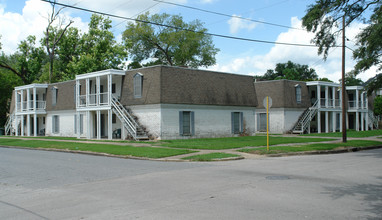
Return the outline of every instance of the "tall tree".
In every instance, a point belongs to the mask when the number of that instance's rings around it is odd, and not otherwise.
[[[267,70],[267,72],[262,76],[258,76],[254,78],[260,79],[271,80],[282,79],[297,80],[302,81],[317,80],[318,76],[313,68],[311,68],[307,65],[303,65],[295,63],[291,62],[293,61],[289,61],[286,63],[280,63],[276,64],[275,70],[271,69]]]
[[[357,75],[360,71],[364,71],[374,66],[380,71],[382,70],[382,1],[378,0],[318,0],[313,4],[308,6],[307,12],[303,19],[302,25],[307,28],[307,30],[315,33],[315,37],[312,41],[318,46],[318,54],[323,54],[325,60],[327,58],[329,49],[336,46],[336,39],[341,31],[337,29],[339,23],[344,16],[345,18],[345,26],[349,26],[354,20],[360,20],[367,24],[356,37],[357,48],[353,51],[353,56],[357,61],[354,71]]]
[[[215,56],[219,50],[214,45],[212,41],[212,37],[204,34],[207,30],[199,20],[196,20],[186,23],[180,15],[159,14],[149,15],[149,12],[138,16],[138,20],[150,22],[150,23],[143,22],[129,23],[123,35],[123,40],[128,49],[130,56],[134,62],[140,62],[149,60],[154,64],[161,64],[175,66],[188,66],[196,68],[202,66],[206,67],[216,64]],[[161,25],[154,25],[154,23],[159,24]]]
[[[10,55],[5,55],[2,51],[0,58],[0,67],[4,69],[8,70],[20,78],[24,84],[29,84],[35,81],[39,77],[41,73],[41,69],[44,63],[46,57],[42,47],[35,47],[36,41],[36,36],[28,36],[26,40],[21,41],[16,52]]]
[[[64,19],[59,16],[61,11],[65,8],[61,8],[57,10],[56,9],[55,4],[56,6],[56,0],[53,1],[51,1],[52,9],[52,11],[48,19],[48,24],[45,33],[45,45],[49,58],[49,82],[52,82],[52,78],[54,66],[54,62],[57,46],[60,41],[64,35],[66,31],[73,22],[71,19],[65,26],[65,19]],[[53,26],[56,21],[58,23],[56,27]]]
[[[126,58],[127,54],[124,47],[120,44],[116,42],[114,35],[110,29],[112,28],[110,19],[99,15],[93,14],[89,26],[89,31],[81,36],[78,46],[78,56],[72,56],[72,60],[69,62],[68,69],[69,78],[74,78],[75,75],[112,68],[115,69],[121,69],[123,62]],[[61,48],[65,48],[63,44]]]

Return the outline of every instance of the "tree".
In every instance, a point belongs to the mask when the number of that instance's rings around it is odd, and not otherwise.
[[[6,55],[2,52],[0,59],[0,67],[4,69],[8,70],[20,78],[24,84],[29,84],[35,81],[41,74],[41,70],[45,60],[46,60],[46,56],[42,48],[43,47],[35,47],[36,41],[36,36],[28,36],[26,40],[21,41],[21,42],[18,46],[18,50],[14,54],[10,55]]]
[[[184,22],[180,15],[156,14],[150,16],[148,12],[141,15],[136,19],[147,22],[128,23],[127,27],[123,34],[123,40],[133,61],[140,63],[149,59],[155,64],[161,64],[175,66],[188,66],[196,68],[202,66],[206,67],[216,64],[215,56],[219,50],[213,44],[211,36],[204,34],[207,30],[199,20],[195,20],[188,23]],[[161,25],[154,25],[154,22]]]
[[[268,69],[266,73],[262,76],[258,76],[254,78],[260,79],[271,80],[282,79],[295,80],[304,81],[317,80],[318,76],[313,68],[309,68],[309,66],[307,65],[302,65],[289,61],[286,63],[280,63],[276,64],[276,66],[274,70],[270,69]]]
[[[377,96],[374,100],[374,114],[378,116],[381,116],[382,114],[382,96]]]
[[[78,51],[76,56],[71,56],[72,58],[68,65],[67,78],[73,79],[75,75],[107,69],[122,69],[122,64],[127,55],[124,46],[116,42],[114,35],[110,30],[112,28],[110,19],[104,17],[99,15],[93,14],[89,26],[89,31],[81,36],[80,40],[78,43]],[[74,37],[68,37],[71,41],[75,41]],[[61,44],[61,49],[65,48],[71,44],[65,46]],[[74,55],[75,51],[71,52],[66,53]]]
[[[345,85],[348,86],[360,86],[364,84],[364,83],[361,79],[357,78],[356,77],[357,73],[356,75],[355,71],[351,71],[345,74]],[[341,84],[342,80],[342,79],[340,79],[339,81]]]
[[[56,0],[52,1],[54,2],[51,2],[52,6],[52,12],[49,17],[48,20],[48,25],[45,32],[45,45],[49,58],[49,83],[53,82],[52,81],[52,78],[54,66],[54,62],[56,51],[57,45],[62,38],[68,28],[73,22],[71,19],[66,25],[63,24],[65,21],[59,17],[60,12],[65,8],[60,8],[60,9],[56,11],[55,8]],[[55,22],[58,21],[58,25],[55,27],[52,26],[54,22]]]
[[[353,56],[357,61],[354,70],[357,75],[360,71],[364,71],[376,65],[378,71],[382,70],[382,1],[378,0],[332,0],[318,1],[318,0],[313,4],[308,6],[307,13],[302,19],[302,25],[307,28],[307,30],[315,33],[315,37],[312,41],[318,46],[318,54],[323,54],[325,60],[327,58],[329,49],[337,46],[336,41],[337,36],[340,34],[341,30],[337,29],[339,21],[345,16],[345,26],[349,26],[356,19],[360,20],[367,24],[356,37],[357,48],[353,51]],[[382,83],[378,86],[382,87]]]

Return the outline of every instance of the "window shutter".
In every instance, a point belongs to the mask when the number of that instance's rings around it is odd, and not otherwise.
[[[191,130],[191,135],[195,135],[195,131],[194,118],[194,113],[192,110],[190,113],[190,122],[191,120],[190,124]]]
[[[183,135],[183,111],[179,111],[179,134],[182,135]]]
[[[234,130],[234,112],[231,112],[231,132],[233,135],[235,131]]]
[[[243,116],[243,112],[240,112],[240,132],[243,132],[244,131]]]

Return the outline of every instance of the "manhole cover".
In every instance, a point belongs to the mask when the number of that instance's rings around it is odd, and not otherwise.
[[[271,180],[285,180],[290,179],[289,176],[277,175],[279,176],[267,176],[266,179]]]

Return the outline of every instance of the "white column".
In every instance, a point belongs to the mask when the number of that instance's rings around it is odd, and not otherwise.
[[[336,132],[336,112],[332,112],[332,132]]]
[[[330,112],[326,111],[325,112],[325,133],[328,133],[329,131],[329,114],[328,113]]]
[[[26,122],[27,127],[26,125],[27,133],[26,131],[27,136],[30,136],[31,132],[30,134],[31,129],[30,122],[31,124],[30,115],[31,114],[28,114],[26,115],[27,119],[27,124]]]
[[[36,89],[34,86],[33,91],[33,110],[36,111],[37,110],[37,106],[36,93]]]
[[[335,107],[336,101],[335,103],[336,99],[336,95],[335,97],[336,92],[336,88],[334,87],[332,87],[332,100],[333,98],[332,103],[334,109]]]
[[[317,107],[320,108],[321,108],[321,99],[320,101],[321,97],[320,85],[317,85],[317,95],[318,103]]]
[[[79,106],[79,99],[80,95],[79,88],[79,83],[80,85],[78,78],[76,81],[76,86],[75,93],[76,91],[75,98],[76,108],[80,107]]]
[[[31,106],[30,105],[30,89],[27,89],[27,100],[26,98],[27,102],[27,111],[29,111]]]
[[[86,111],[87,125],[87,139],[90,139],[91,137],[91,118],[90,114],[91,115],[89,111]]]
[[[23,103],[24,101],[23,92],[24,94],[23,90],[20,90],[21,94],[20,95],[21,102],[20,105],[21,103],[21,108],[20,109],[22,113],[23,110]]]
[[[322,111],[318,110],[317,115],[317,132],[320,133],[321,133],[321,112]]]
[[[37,118],[37,114],[34,114],[34,136],[37,136],[37,125],[38,121]]]
[[[366,131],[369,130],[369,118],[368,113],[367,111],[365,121],[366,127]],[[373,130],[373,124],[371,129]]]
[[[112,76],[110,73],[107,78],[108,80],[108,104],[110,107],[111,103],[112,89]]]
[[[348,117],[349,115],[347,111],[346,114],[346,129],[349,129],[349,121]]]
[[[98,110],[96,111],[97,115],[97,126],[96,124],[97,128],[97,139],[101,139],[101,123],[100,118],[101,120],[101,114],[100,110]]]
[[[365,114],[364,112],[359,113],[361,114],[361,131],[362,131],[366,130],[364,128],[364,120],[365,122],[364,118]]]
[[[91,90],[90,89],[90,79],[88,78],[86,78],[86,95],[85,93],[86,97],[86,106],[90,105],[89,104],[89,95]]]
[[[15,124],[16,127],[15,132],[15,136],[18,136],[19,135],[18,132],[19,116],[15,116],[15,120],[16,126]]]
[[[339,122],[340,128],[341,129],[339,129],[341,133],[342,131],[342,112],[338,114],[340,115],[339,119],[340,123]]]
[[[15,112],[18,112],[18,97],[17,90],[13,91],[15,92]]]
[[[108,139],[111,140],[112,138],[112,111],[110,108],[108,111]]]
[[[21,136],[24,136],[24,115],[22,115],[21,118]]]
[[[356,100],[355,107],[358,111],[359,105],[359,92],[357,88],[356,91]],[[357,120],[356,127],[358,123],[358,122]]]
[[[76,114],[77,116],[76,117],[77,121],[76,119],[77,134],[77,138],[80,139],[80,135],[81,133],[80,128],[80,124],[81,120],[79,119],[81,119],[80,112],[77,111]]]
[[[98,75],[96,78],[96,95],[97,99],[96,97],[97,101],[96,102],[99,107],[100,103],[100,78]]]
[[[328,86],[325,86],[325,108],[328,108],[329,98],[328,94],[329,94],[328,90]]]
[[[362,92],[361,95],[361,109],[364,109],[364,96],[365,92]]]
[[[121,123],[121,139],[124,140],[126,139],[126,130],[122,122]]]
[[[356,124],[355,122],[356,126],[355,124],[356,128],[356,131],[359,131],[359,114],[358,110],[355,112],[356,116]]]

